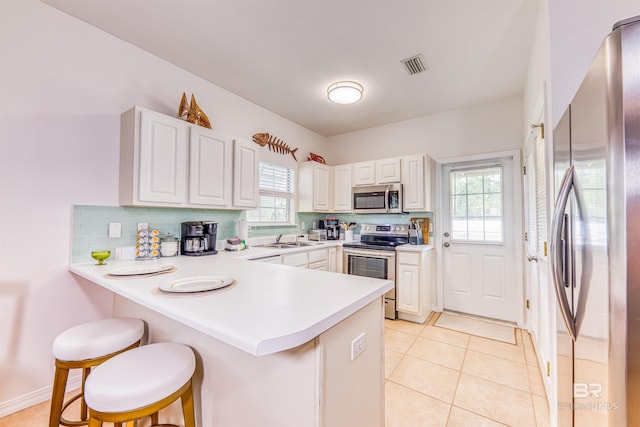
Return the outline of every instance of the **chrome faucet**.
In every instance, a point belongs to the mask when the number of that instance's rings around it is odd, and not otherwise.
[[[282,234],[279,234],[276,238],[276,243],[279,243],[282,236]]]

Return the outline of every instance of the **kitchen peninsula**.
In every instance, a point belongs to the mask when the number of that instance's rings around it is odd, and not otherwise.
[[[199,426],[320,426],[383,425],[384,398],[383,333],[383,295],[394,286],[390,281],[250,261],[229,253],[221,253],[215,256],[166,258],[150,262],[175,265],[175,272],[146,277],[108,278],[104,274],[124,267],[140,265],[137,261],[111,261],[105,266],[74,264],[69,269],[81,280],[85,279],[115,293],[113,316],[129,316],[143,318],[149,326],[149,342],[171,341],[189,344],[199,356],[196,377],[196,417]],[[232,277],[235,281],[228,287],[209,292],[177,294],[160,291],[159,285],[189,277],[213,276]],[[258,249],[250,249],[256,256],[265,255]],[[170,413],[171,417],[179,417],[177,410]],[[364,350],[354,355],[355,346]]]

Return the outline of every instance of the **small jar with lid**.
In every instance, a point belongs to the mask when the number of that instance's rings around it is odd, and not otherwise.
[[[172,233],[167,233],[167,235],[161,238],[160,245],[160,252],[163,257],[167,257],[176,256],[178,252],[178,241],[177,237],[173,236]]]

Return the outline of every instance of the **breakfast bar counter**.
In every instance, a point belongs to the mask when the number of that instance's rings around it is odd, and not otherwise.
[[[148,323],[149,342],[172,341],[188,344],[197,352],[199,362],[196,379],[196,418],[200,426],[325,426],[358,425],[383,426],[383,395],[384,377],[383,354],[383,295],[394,286],[390,281],[250,261],[223,254],[203,257],[176,257],[147,261],[148,265],[172,265],[170,272],[135,276],[111,275],[145,263],[137,261],[110,261],[106,265],[74,264],[69,269],[81,280],[85,279],[115,293],[113,316],[140,317]],[[232,281],[228,287],[205,292],[167,292],[171,285],[187,278],[214,276]],[[176,416],[181,411],[174,411],[169,415]]]

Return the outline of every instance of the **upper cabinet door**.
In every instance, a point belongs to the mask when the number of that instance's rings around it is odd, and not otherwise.
[[[233,187],[233,205],[239,207],[249,207],[254,208],[258,206],[259,198],[259,157],[257,149],[259,146],[251,142],[239,139],[234,139],[234,149],[233,162],[234,166],[233,173],[234,178]]]
[[[376,177],[375,172],[375,161],[369,161],[367,162],[363,162],[357,163],[353,165],[353,186],[368,185],[374,185]]]
[[[163,204],[180,205],[184,204],[186,200],[186,186],[187,142],[188,123],[146,110],[140,110],[139,154],[138,201],[151,204],[159,203]]]
[[[352,168],[350,164],[337,166],[333,167],[334,177],[334,212],[350,212],[352,209],[352,187],[351,183],[352,173]]]
[[[330,211],[330,197],[331,193],[330,182],[330,167],[322,164],[315,164],[313,170],[314,180],[313,193],[313,209],[316,211]]]
[[[434,161],[428,156],[420,155],[402,157],[402,174],[403,194],[403,210],[408,212],[413,211],[433,211],[434,177]]]
[[[406,211],[426,210],[425,199],[425,158],[421,155],[411,156],[402,158],[402,170],[403,198],[403,210]]]
[[[191,128],[190,135],[189,204],[224,207],[231,205],[232,179],[232,140],[218,137],[212,130],[198,126]]]
[[[376,184],[399,183],[401,180],[401,158],[392,158],[388,159],[380,160],[376,161],[375,174],[376,172]]]
[[[297,186],[297,208],[298,212],[329,212],[331,208],[332,189],[331,185],[332,167],[312,161],[298,163]]]

